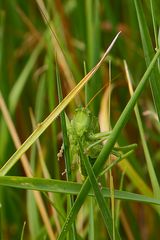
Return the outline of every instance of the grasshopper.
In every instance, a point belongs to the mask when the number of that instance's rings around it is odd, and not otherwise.
[[[100,127],[99,125],[98,118],[92,114],[92,113],[89,109],[82,107],[80,107],[75,110],[75,114],[72,120],[70,122],[67,116],[66,117],[66,124],[70,147],[70,151],[72,159],[77,161],[80,169],[80,171],[83,177],[87,177],[87,173],[83,162],[80,157],[80,153],[79,142],[80,141],[85,155],[88,157],[92,167],[95,161],[102,149],[103,145],[103,141],[107,139],[111,132],[100,132]],[[123,160],[123,155],[119,152],[127,149],[129,150],[132,149],[137,145],[133,144],[123,147],[117,148],[113,148],[112,153],[114,155],[120,160]]]

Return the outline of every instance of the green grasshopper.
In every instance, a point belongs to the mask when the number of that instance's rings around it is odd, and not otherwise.
[[[97,117],[93,115],[89,109],[82,107],[80,107],[75,110],[75,114],[72,120],[70,122],[67,116],[66,119],[66,124],[70,147],[70,151],[72,159],[77,161],[80,168],[80,171],[83,177],[87,177],[87,173],[84,165],[80,158],[80,154],[79,141],[80,141],[84,152],[87,156],[92,166],[102,149],[103,145],[103,141],[107,139],[111,132],[100,132],[100,128],[99,124],[98,119]],[[119,158],[121,160],[123,159],[123,155],[119,152],[128,149],[132,149],[137,145],[134,144],[123,147],[117,148],[112,149],[112,154]]]

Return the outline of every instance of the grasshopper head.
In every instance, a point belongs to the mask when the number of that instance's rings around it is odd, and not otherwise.
[[[81,107],[77,109],[76,108],[76,112],[74,117],[71,123],[73,128],[77,135],[77,136],[81,137],[84,133],[88,131],[90,125],[91,119],[91,112],[87,109]]]

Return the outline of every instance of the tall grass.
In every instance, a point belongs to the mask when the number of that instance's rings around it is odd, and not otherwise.
[[[160,130],[159,120],[160,112],[159,94],[160,90],[159,81],[159,46],[158,31],[160,20],[157,10],[159,6],[159,1],[144,1],[142,6],[142,1],[99,1],[95,0],[81,1],[72,0],[64,1],[35,0],[27,4],[20,0],[8,1],[0,1],[0,175],[0,235],[1,239],[124,239],[158,239],[159,233],[160,212],[159,185],[159,163],[160,153],[159,146],[160,140],[159,136]],[[99,118],[100,128],[107,131],[111,128],[111,132],[92,168],[84,152],[83,145],[79,138],[80,157],[86,169],[88,176],[84,181],[82,177],[76,163],[72,159],[66,125],[74,116],[76,107],[87,105],[91,112]],[[131,154],[121,152],[116,158],[112,155],[114,146],[118,147],[126,146],[134,143],[138,144]],[[97,177],[105,166],[106,170],[103,176]],[[127,80],[130,84],[130,96]],[[114,38],[120,30],[121,34]]]

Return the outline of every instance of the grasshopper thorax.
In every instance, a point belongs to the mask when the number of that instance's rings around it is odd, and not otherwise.
[[[87,176],[87,173],[84,166],[83,161],[81,161],[80,154],[79,142],[81,142],[81,145],[83,149],[85,155],[88,157],[91,164],[92,165],[99,154],[102,148],[102,143],[94,144],[95,143],[95,139],[93,138],[94,134],[99,133],[100,129],[99,127],[98,118],[92,114],[90,110],[86,108],[80,107],[76,109],[75,114],[73,118],[70,123],[68,121],[67,123],[67,127],[70,145],[70,149],[72,157],[73,160],[77,160],[79,164],[82,176]],[[92,146],[91,148],[89,147]]]

